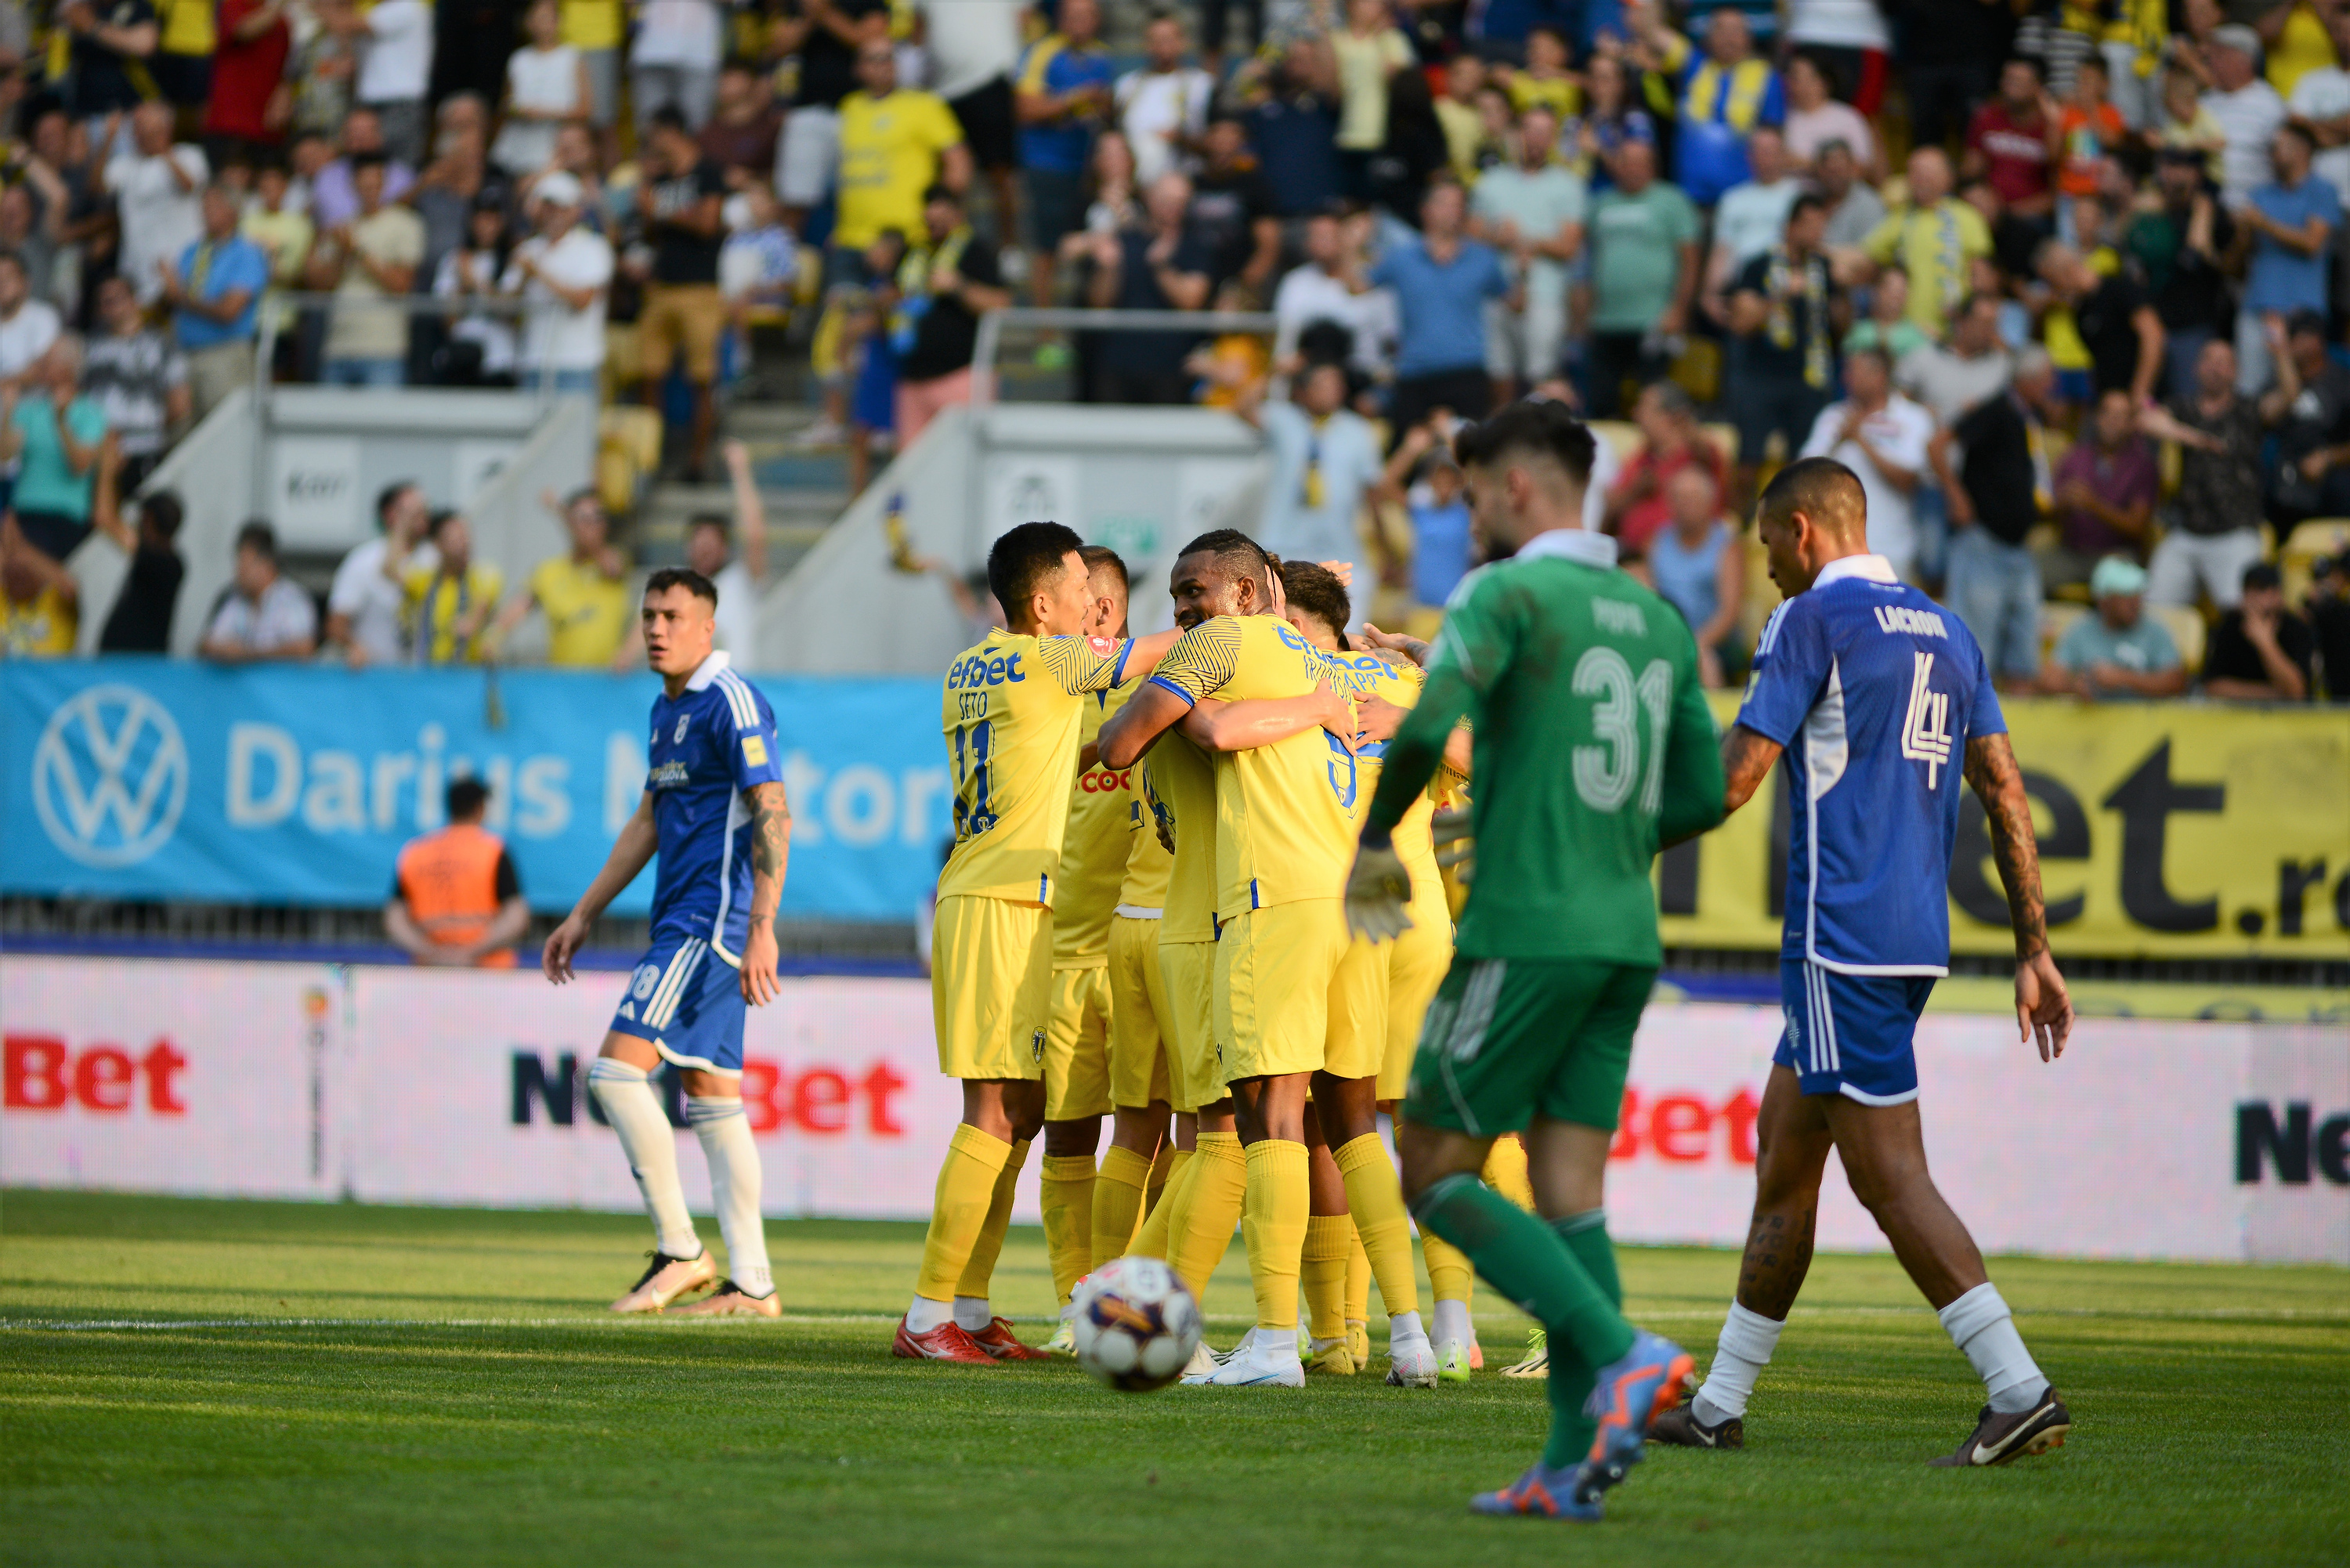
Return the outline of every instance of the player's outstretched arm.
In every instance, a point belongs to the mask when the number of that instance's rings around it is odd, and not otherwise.
[[[1725,817],[1749,802],[1776,764],[1784,749],[1782,744],[1742,724],[1734,724],[1721,742],[1721,759],[1724,793],[1722,814]]]
[[[1971,737],[1965,752],[1964,777],[1984,805],[1995,864],[2008,899],[2017,950],[2016,1008],[2021,1039],[2036,1044],[2043,1062],[2061,1056],[2074,1016],[2068,992],[2049,950],[2036,837],[2028,798],[2008,734],[2001,732]]]
[[[1128,679],[1150,673],[1167,655],[1182,635],[1180,628],[1170,629],[1133,639],[1123,670],[1123,676]]]
[[[765,1005],[779,992],[776,972],[779,952],[774,926],[789,857],[790,816],[785,786],[778,781],[757,784],[744,792],[751,803],[754,887],[740,979],[743,998],[753,1006]]]
[[[1103,722],[1096,742],[1100,765],[1118,771],[1131,766],[1144,755],[1161,734],[1184,721],[1193,705],[1161,684],[1146,681],[1118,711]]]
[[[658,848],[658,834],[653,815],[650,791],[642,794],[638,809],[621,829],[604,866],[567,917],[550,935],[543,950],[542,968],[551,982],[561,985],[572,979],[572,961],[595,919],[650,863]]]
[[[1297,697],[1278,699],[1248,699],[1232,701],[1203,700],[1181,721],[1184,733],[1204,749],[1213,752],[1236,752],[1269,745],[1316,728],[1326,730],[1352,752],[1357,746],[1357,720],[1352,704],[1325,683],[1318,683],[1313,691]]]

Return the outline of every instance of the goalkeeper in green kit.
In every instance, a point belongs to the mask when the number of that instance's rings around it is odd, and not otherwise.
[[[1724,779],[1690,630],[1672,606],[1616,567],[1616,541],[1581,527],[1595,436],[1560,404],[1520,401],[1456,438],[1477,535],[1489,561],[1456,589],[1427,662],[1427,688],[1390,742],[1346,892],[1349,926],[1378,940],[1404,929],[1410,883],[1388,836],[1438,767],[1447,736],[1465,715],[1474,730],[1472,821],[1478,858],[1451,970],[1426,1016],[1397,1131],[1406,1194],[1421,1226],[1461,1249],[1485,1278],[1541,1323],[1547,1333],[1552,1428],[1544,1454],[1514,1486],[1472,1499],[1475,1511],[1597,1521],[1602,1493],[1638,1461],[1648,1420],[1679,1402],[1695,1368],[1680,1347],[1626,1323],[1603,1207],[1603,1179],[1637,1026],[1661,960],[1650,867],[1660,846],[1705,831],[1723,817]],[[1483,1186],[1477,1176],[1496,1135],[1523,1130],[1539,1219]]]

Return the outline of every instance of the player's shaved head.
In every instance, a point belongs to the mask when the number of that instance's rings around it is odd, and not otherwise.
[[[1268,613],[1273,604],[1273,560],[1255,541],[1237,530],[1222,529],[1201,535],[1183,547],[1170,576],[1177,624],[1187,628],[1214,616]]]
[[[1351,600],[1346,586],[1327,568],[1313,562],[1284,560],[1278,565],[1285,602],[1294,618],[1301,614],[1321,623],[1322,628],[1342,650],[1350,648],[1344,630],[1351,617]]]
[[[1079,553],[1092,580],[1097,583],[1114,582],[1118,592],[1124,594],[1129,588],[1129,576],[1124,561],[1116,551],[1103,545],[1086,545],[1081,547]]]
[[[1464,470],[1475,465],[1499,470],[1515,463],[1555,463],[1561,474],[1579,489],[1588,483],[1596,451],[1596,436],[1564,404],[1545,399],[1522,400],[1509,405],[1491,418],[1464,427],[1454,438],[1455,459]]]
[[[1808,516],[1813,525],[1851,543],[1866,542],[1866,506],[1865,491],[1856,474],[1841,462],[1824,456],[1802,458],[1782,469],[1762,493],[1759,502],[1759,517],[1783,528],[1799,510]]]
[[[1008,616],[1024,616],[1035,595],[1055,587],[1070,555],[1081,553],[1084,543],[1073,530],[1056,522],[1023,523],[1001,535],[991,547],[987,565],[988,587]]]
[[[1088,574],[1087,596],[1095,607],[1095,617],[1087,628],[1089,635],[1126,636],[1130,584],[1128,567],[1116,551],[1101,545],[1086,545],[1079,552]]]
[[[1552,530],[1582,527],[1585,497],[1596,453],[1596,440],[1590,429],[1562,403],[1541,399],[1517,401],[1488,419],[1465,428],[1454,438],[1454,453],[1468,483],[1473,537],[1486,560],[1507,559],[1530,539]]]

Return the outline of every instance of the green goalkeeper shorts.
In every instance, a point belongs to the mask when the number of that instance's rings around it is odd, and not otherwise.
[[[1457,955],[1423,1023],[1403,1112],[1409,1121],[1482,1137],[1524,1129],[1535,1116],[1613,1131],[1617,1124],[1634,1034],[1656,979],[1656,968],[1581,960],[1474,959]]]

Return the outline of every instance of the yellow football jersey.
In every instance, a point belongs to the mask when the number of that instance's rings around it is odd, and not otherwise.
[[[1425,674],[1416,666],[1394,663],[1369,652],[1345,653],[1324,650],[1322,657],[1330,685],[1358,697],[1375,695],[1404,710],[1414,706],[1425,685]],[[1439,802],[1459,780],[1441,765],[1428,789],[1397,824],[1392,834],[1393,846],[1412,876],[1416,904],[1440,877],[1433,848],[1431,818]],[[1351,815],[1357,837],[1379,780],[1388,742],[1378,742],[1364,745],[1356,757],[1359,785]]]
[[[940,878],[939,896],[976,895],[1052,905],[1087,696],[1117,685],[1132,646],[1130,639],[1019,636],[998,628],[951,664],[942,692],[942,725],[953,782],[956,843]]]
[[[1064,837],[1058,890],[1055,900],[1054,961],[1055,968],[1106,966],[1109,926],[1124,879],[1138,769],[1112,770],[1097,764],[1076,775]],[[1118,710],[1139,684],[1139,680],[1092,694],[1084,704],[1079,750],[1095,741],[1105,720]]]
[[[1209,942],[1216,937],[1217,843],[1216,789],[1212,759],[1184,736],[1171,732],[1162,736],[1146,758],[1146,785],[1154,813],[1168,819],[1174,845],[1162,906],[1161,942]]]
[[[1163,911],[1168,900],[1173,857],[1159,841],[1156,823],[1157,805],[1151,796],[1150,764],[1159,750],[1183,743],[1179,736],[1162,740],[1133,772],[1129,819],[1128,850],[1118,902],[1120,909]]]
[[[1340,898],[1357,837],[1353,818],[1362,787],[1357,762],[1334,737],[1317,727],[1273,744],[1215,756],[1217,829],[1217,916],[1228,919],[1246,910],[1304,899]],[[1291,698],[1312,692],[1322,676],[1322,655],[1284,621],[1268,615],[1206,620],[1182,636],[1151,678],[1191,701]],[[1179,872],[1182,817],[1178,806]]]

